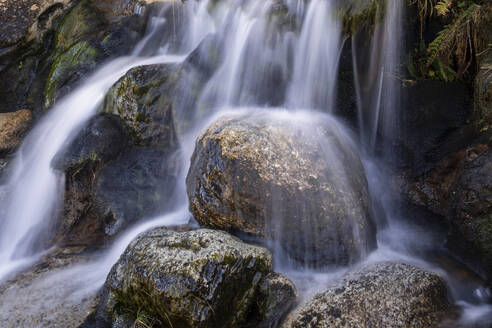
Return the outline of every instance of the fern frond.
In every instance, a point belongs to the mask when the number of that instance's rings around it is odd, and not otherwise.
[[[451,6],[452,6],[453,2],[453,0],[443,0],[439,1],[435,6],[435,8],[438,16],[446,16],[449,14]]]

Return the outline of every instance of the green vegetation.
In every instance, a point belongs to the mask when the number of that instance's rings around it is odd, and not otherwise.
[[[477,68],[477,57],[491,46],[484,41],[487,32],[481,30],[482,22],[490,17],[492,5],[486,4],[487,0],[410,0],[412,5],[416,5],[420,24],[420,45],[409,56],[407,66],[408,70],[413,77],[417,79],[427,78],[440,80],[448,82],[458,80],[469,80]],[[445,26],[435,35],[433,40],[427,44],[424,39],[424,31],[427,24],[437,20]]]

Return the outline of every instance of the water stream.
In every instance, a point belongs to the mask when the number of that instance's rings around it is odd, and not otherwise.
[[[224,0],[212,5],[207,1],[188,0],[177,9],[186,21],[185,28],[172,27],[176,38],[182,41],[178,47],[162,36],[163,26],[170,26],[163,13],[152,17],[148,32],[130,56],[118,58],[104,65],[72,93],[59,101],[27,136],[16,156],[6,183],[0,187],[4,196],[0,200],[0,282],[35,262],[51,245],[45,245],[63,197],[64,176],[50,167],[54,156],[73,139],[88,120],[95,115],[108,89],[132,67],[154,63],[180,63],[210,34],[217,40],[222,60],[198,97],[192,126],[183,131],[180,137],[182,166],[187,168],[197,136],[211,121],[224,114],[269,111],[274,118],[279,112],[302,125],[306,124],[301,118],[311,111],[324,112],[323,117],[313,113],[314,118],[327,117],[347,143],[357,144],[363,160],[378,226],[378,248],[363,261],[395,260],[408,262],[439,272],[445,276],[456,300],[465,310],[464,321],[476,323],[492,313],[492,307],[484,302],[487,291],[480,285],[466,285],[435,264],[430,263],[420,254],[442,247],[435,238],[403,220],[398,201],[386,187],[391,179],[386,158],[376,156],[375,148],[381,138],[389,141],[398,131],[398,110],[401,97],[396,79],[403,45],[399,44],[401,38],[404,0],[389,1],[385,21],[376,27],[368,55],[356,41],[352,40],[356,91],[358,101],[360,134],[358,138],[328,113],[333,113],[339,59],[343,42],[341,24],[336,14],[336,1],[311,0],[308,4],[301,0],[286,0],[290,18],[303,21],[299,31],[284,31],[271,14],[278,1],[246,1]],[[68,289],[75,300],[94,293],[101,287],[110,269],[130,242],[140,233],[154,227],[187,223],[190,219],[184,183],[187,170],[185,168],[176,188],[179,209],[153,218],[145,218],[118,238],[110,248],[88,263],[71,267],[50,277],[51,281],[69,281]],[[288,261],[276,261],[276,269],[293,279],[304,300],[330,281],[338,278],[350,268],[315,268],[296,266]],[[361,62],[365,55],[368,62],[365,67]],[[176,111],[190,111],[187,107]],[[175,97],[187,97],[184,93]]]

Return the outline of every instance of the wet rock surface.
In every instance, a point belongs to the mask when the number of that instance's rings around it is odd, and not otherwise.
[[[448,247],[452,249],[457,250],[461,253],[471,254],[467,261],[474,262],[484,269],[487,276],[492,279],[492,151],[488,150],[487,152],[477,158],[472,162],[466,165],[462,174],[451,192],[450,203],[450,209],[448,215],[451,227],[451,233],[448,239]]]
[[[221,118],[208,128],[197,140],[186,182],[191,211],[198,222],[207,226],[276,240],[296,260],[316,265],[324,265],[332,263],[342,264],[358,260],[373,244],[374,238],[371,218],[369,210],[367,183],[362,165],[355,149],[345,136],[340,135],[335,123],[324,116],[317,118],[317,123],[279,116],[272,119],[271,114],[252,115]]]
[[[82,248],[72,248],[59,249],[43,257],[40,262],[33,267],[22,272],[13,279],[2,283],[0,287],[0,318],[1,326],[5,328],[30,327],[54,327],[59,328],[78,327],[95,308],[98,301],[96,292],[89,293],[81,297],[72,297],[72,293],[77,286],[71,283],[75,280],[80,280],[81,277],[66,277],[59,276],[67,267],[88,262],[90,254]]]
[[[489,137],[484,135],[483,141],[446,156],[431,170],[415,179],[407,178],[403,183],[404,193],[411,203],[422,207],[440,216],[440,224],[445,230],[447,234],[447,241],[446,246],[460,255],[464,261],[470,265],[484,277],[492,276],[491,255],[490,225],[492,221],[490,215],[492,208],[490,200],[492,187],[490,162],[492,162]]]
[[[105,233],[110,236],[114,235],[126,227],[140,219],[156,214],[158,210],[171,206],[176,182],[180,172],[179,159],[172,154],[148,148],[132,148],[124,153],[121,157],[105,166],[100,172],[95,182],[94,189],[94,205],[96,210],[103,222]]]
[[[89,121],[87,127],[83,129],[65,150],[57,155],[52,164],[56,169],[65,172],[66,177],[63,218],[58,224],[56,241],[65,244],[76,244],[91,245],[100,244],[104,238],[102,219],[95,210],[93,196],[94,182],[99,172],[108,162],[117,158],[130,144],[130,140],[122,126],[113,118],[107,115],[97,115]]]
[[[268,327],[270,322],[274,322],[285,313],[295,298],[296,293],[292,283],[280,276],[271,273],[272,265],[271,255],[265,248],[249,245],[224,232],[205,229],[187,232],[175,232],[160,227],[140,236],[130,244],[120,259],[111,270],[104,288],[96,322],[117,325],[122,322],[135,322],[138,313],[142,313],[162,326],[171,326],[176,328],[189,327]]]
[[[30,108],[36,113],[53,105],[57,98],[67,94],[79,81],[81,77],[91,72],[100,64],[109,59],[129,53],[144,32],[144,20],[136,15],[115,11],[112,16],[95,8],[90,0],[73,1],[27,0],[19,1],[5,1],[0,4],[0,14],[7,15],[12,24],[2,25],[2,28],[13,30],[13,34],[0,33],[2,37],[8,36],[13,38],[10,42],[16,42],[13,46],[0,47],[0,97],[5,100],[0,105],[0,112],[8,112],[20,108]],[[97,1],[100,6],[108,1]],[[126,3],[126,0],[118,0],[120,4]],[[32,26],[25,21],[34,21]]]
[[[400,327],[411,328],[438,327],[443,320],[452,317],[452,308],[448,300],[447,290],[443,279],[435,274],[404,263],[396,263],[384,262],[369,265],[346,274],[342,279],[331,286],[324,292],[317,295],[298,310],[298,312],[291,316],[284,326],[290,328],[327,327]]]

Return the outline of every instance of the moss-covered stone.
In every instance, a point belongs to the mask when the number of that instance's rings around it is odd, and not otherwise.
[[[443,279],[434,273],[403,263],[394,263],[384,262],[369,265],[348,273],[325,291],[317,295],[299,310],[283,327],[288,328],[340,328],[344,327],[419,328],[438,327],[443,321],[455,317],[448,299],[447,288]]]
[[[80,79],[82,75],[88,74],[96,68],[102,62],[114,57],[129,53],[143,32],[143,20],[135,16],[126,17],[110,23],[99,10],[95,8],[90,0],[83,0],[77,5],[62,20],[55,33],[51,52],[47,61],[51,63],[44,90],[44,107],[48,108],[53,105],[58,98],[68,93],[71,89]]]
[[[264,322],[272,322],[283,315],[295,298],[295,289],[289,281],[279,282],[290,292],[270,302],[281,306],[270,312],[257,308],[265,301],[261,297],[260,287],[271,273],[272,262],[271,255],[265,248],[245,244],[238,239],[224,232],[208,230],[201,230],[186,232],[175,232],[160,227],[142,235],[130,244],[126,251],[112,269],[107,279],[99,312],[99,320],[110,323],[123,317],[130,318],[130,322],[135,321],[139,313],[145,313],[147,317],[156,319],[159,326],[176,328],[193,327],[259,327]]]
[[[173,150],[177,148],[177,139],[174,118],[174,98],[175,90],[180,74],[178,65],[150,65],[133,68],[110,89],[101,108],[102,112],[108,113],[120,118],[123,123],[134,138],[135,144],[142,146],[149,146],[165,150]]]
[[[328,117],[311,114],[309,118],[302,115],[273,113],[247,114],[222,118],[215,122],[198,138],[186,181],[191,211],[198,222],[211,227],[249,234],[278,242],[294,260],[317,266],[332,264],[346,264],[360,259],[374,244],[374,233],[370,211],[367,183],[362,165],[356,149],[348,137],[340,131],[340,126]]]
[[[73,46],[65,52],[58,56],[53,64],[45,86],[45,107],[48,108],[54,104],[56,97],[56,93],[60,86],[60,85],[64,85],[68,82],[73,79],[73,75],[77,75],[79,79],[81,74],[80,69],[94,69],[96,65],[97,50],[91,47],[88,41],[81,41]]]

